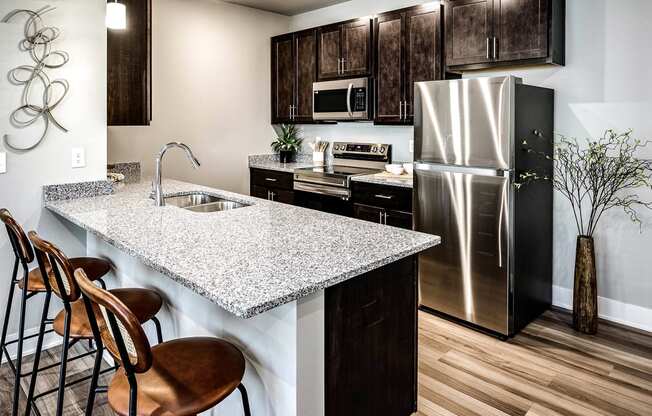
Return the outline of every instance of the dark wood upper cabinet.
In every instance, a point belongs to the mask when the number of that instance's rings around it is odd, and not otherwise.
[[[128,26],[126,30],[107,30],[107,125],[112,126],[145,126],[150,124],[152,118],[151,93],[151,0],[124,0],[128,17]]]
[[[485,63],[491,62],[491,52],[493,0],[450,0],[445,4],[446,18],[445,22],[446,28],[446,62],[449,67],[459,65]]]
[[[357,19],[352,21],[325,26],[317,29],[318,47],[318,80],[344,78],[358,76],[368,76],[371,72],[371,43],[372,21],[368,19]]]
[[[341,67],[341,28],[338,24],[318,29],[318,79],[335,78],[340,77]]]
[[[375,22],[376,82],[376,98],[375,121],[380,122],[400,123],[402,119],[402,109],[404,84],[403,69],[403,51],[404,15],[400,13],[389,13],[379,16]]]
[[[446,10],[445,24],[446,28],[446,65],[449,70],[456,71],[491,68],[501,66],[543,64],[565,65],[565,0],[445,0],[444,6]]]
[[[294,35],[296,58],[296,87],[295,110],[293,116],[294,122],[308,122],[312,121],[313,113],[313,84],[316,80],[316,38],[314,30],[303,31]]]
[[[342,71],[344,76],[365,76],[370,75],[371,30],[372,30],[371,20],[367,19],[361,19],[354,22],[342,25]]]
[[[442,79],[442,59],[441,6],[419,6],[379,15],[374,22],[374,40],[376,89],[375,94],[375,116],[374,120],[376,124],[410,124],[413,120],[412,102],[414,82]]]
[[[316,78],[316,44],[315,29],[275,37],[271,39],[272,49],[272,57],[271,61],[272,69],[272,124],[285,123],[308,122],[312,121],[312,85]]]
[[[272,104],[273,118],[274,122],[289,122],[291,119],[294,102],[295,61],[293,35],[289,34],[272,39]]]
[[[537,58],[545,58],[548,53],[548,0],[502,0],[494,2],[495,30],[496,45],[494,45],[496,59],[500,61],[507,61]]]
[[[438,80],[443,79],[442,42],[441,7],[433,8],[422,7],[409,9],[405,14],[406,30],[406,57],[405,78],[406,82],[404,116],[407,121],[411,123],[414,115],[413,108],[414,82]]]

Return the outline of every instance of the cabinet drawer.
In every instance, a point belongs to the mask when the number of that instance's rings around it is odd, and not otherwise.
[[[408,212],[412,212],[412,189],[356,182],[354,182],[352,190],[353,199],[357,203]]]
[[[252,184],[264,187],[282,189],[293,190],[293,174],[289,173],[270,170],[258,169],[252,169],[250,170]]]

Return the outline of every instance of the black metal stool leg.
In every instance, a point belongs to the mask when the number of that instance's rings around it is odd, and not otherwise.
[[[17,257],[16,259],[13,270],[11,282],[8,295],[5,315],[4,320],[4,324],[2,329],[2,333],[0,339],[0,366],[2,365],[2,361],[4,356],[4,350],[9,321],[12,304],[16,278],[17,277],[18,267],[19,262]]]
[[[65,311],[63,344],[59,380],[59,387],[57,401],[56,416],[62,416],[63,412],[63,405],[65,390],[65,385],[69,344],[70,338],[71,312],[70,307],[67,303],[65,306]]]
[[[237,387],[241,394],[242,398],[244,413],[245,416],[251,416],[249,403],[248,399],[248,395],[246,389],[242,383]]]
[[[156,328],[157,336],[158,340],[158,344],[159,344],[163,343],[163,339],[161,326],[160,322],[156,317],[152,317],[151,320],[153,321]]]
[[[101,288],[105,290],[106,290],[106,284],[103,279],[99,279],[97,280],[100,285]]]
[[[103,353],[104,349],[102,344],[98,342],[93,372],[91,380],[89,393],[85,413],[86,416],[91,416],[93,412],[94,402],[97,391],[97,385],[103,357]]]
[[[32,403],[40,363],[40,359],[47,321],[51,292],[46,292],[45,297],[42,314],[41,321],[34,358],[33,368],[30,381],[25,413],[25,416],[30,416]]]
[[[27,296],[28,295],[27,288],[27,280],[28,274],[26,269],[24,283],[21,298],[20,321],[19,320],[18,337],[16,360],[16,374],[13,398],[12,416],[16,416],[18,412],[21,384],[22,370],[23,341],[25,321]]]

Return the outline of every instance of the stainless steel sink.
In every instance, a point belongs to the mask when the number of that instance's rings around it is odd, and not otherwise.
[[[186,209],[195,212],[200,212],[205,213],[229,210],[248,206],[249,205],[237,202],[201,193],[196,193],[192,194],[176,196],[164,197],[166,205],[171,205]]]

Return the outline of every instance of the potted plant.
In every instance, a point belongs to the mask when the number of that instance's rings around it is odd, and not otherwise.
[[[288,163],[296,160],[296,155],[300,150],[302,145],[303,139],[298,137],[299,133],[299,129],[294,125],[284,125],[286,124],[280,126],[280,133],[274,142],[272,142],[271,146],[274,151],[279,153],[281,163]]]
[[[632,221],[642,225],[636,209],[642,207],[652,209],[652,202],[643,200],[635,191],[640,187],[652,188],[652,160],[639,159],[635,155],[650,142],[633,139],[631,130],[622,134],[608,129],[600,139],[587,139],[585,146],[580,144],[577,139],[563,136],[555,143],[553,155],[542,154],[534,150],[524,141],[524,150],[554,161],[553,174],[548,175],[532,171],[520,173],[517,188],[534,180],[551,180],[554,188],[569,201],[578,233],[576,249],[573,302],[573,325],[577,331],[589,334],[596,334],[598,324],[597,282],[594,241],[594,236],[598,224],[606,211],[618,207],[622,208]],[[535,135],[541,138],[541,134],[535,131]]]

